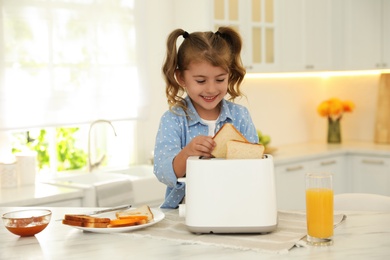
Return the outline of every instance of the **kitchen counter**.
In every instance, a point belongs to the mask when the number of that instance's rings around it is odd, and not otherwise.
[[[287,145],[276,147],[276,151],[271,155],[273,155],[274,163],[275,165],[289,163],[299,160],[306,160],[317,159],[321,157],[327,156],[342,155],[354,154],[359,155],[375,155],[386,156],[390,157],[390,144],[379,144],[371,142],[353,141],[344,141],[340,144],[329,144],[325,142],[311,142],[296,144]]]
[[[52,205],[56,203],[60,203],[66,201],[75,201],[80,200],[84,197],[83,190],[79,189],[67,188],[63,187],[59,187],[47,184],[37,183],[35,185],[31,185],[21,186],[13,188],[0,188],[0,206],[25,206],[48,205]]]
[[[256,259],[348,259],[352,257],[356,259],[387,259],[390,255],[390,212],[367,212],[363,213],[355,212],[347,212],[347,219],[335,229],[334,240],[334,245],[327,247],[295,247],[285,254],[261,253],[249,250],[232,249],[211,245],[193,244],[165,239],[158,239],[146,236],[137,235],[137,231],[122,233],[103,234],[86,232],[67,226],[56,220],[63,218],[65,213],[81,213],[93,208],[68,208],[56,207],[51,209],[53,213],[52,220],[48,227],[34,237],[21,238],[11,233],[1,224],[0,231],[0,259],[107,259],[111,258],[120,259],[132,258],[137,259]],[[0,214],[17,209],[9,207],[0,207]]]

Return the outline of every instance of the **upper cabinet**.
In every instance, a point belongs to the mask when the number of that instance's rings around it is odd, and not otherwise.
[[[214,0],[212,8],[214,29],[215,31],[221,26],[231,26],[237,29],[243,37],[243,44],[242,57],[244,65],[248,72],[273,72],[279,70],[280,65],[278,61],[279,54],[278,37],[279,33],[278,22],[278,0]]]
[[[280,65],[281,71],[310,71],[390,69],[390,0],[280,0],[280,27],[281,32],[280,49]]]
[[[207,0],[175,0],[175,16],[176,26],[187,30],[191,32],[197,30],[216,30],[221,26],[231,26],[237,29],[243,37],[243,43],[242,60],[248,72],[289,72],[345,70],[390,69],[390,0],[215,0],[211,1]]]
[[[382,13],[382,22],[383,20],[382,27],[383,40],[382,47],[383,45],[382,58],[382,65],[386,68],[390,68],[390,0],[382,0],[382,8],[383,6]]]
[[[281,67],[282,71],[309,71],[328,70],[332,69],[332,24],[333,16],[332,7],[332,0],[281,0],[280,4],[281,14],[281,44],[280,48],[281,56]]]
[[[343,65],[344,69],[352,70],[371,69],[379,69],[390,68],[390,0],[344,0],[344,26],[343,51],[344,55],[343,59],[344,63]]]
[[[335,15],[333,13],[334,8],[332,4],[333,0],[218,0],[214,0],[213,10],[214,30],[223,25],[235,26],[244,38],[243,60],[248,72],[316,71],[332,69],[333,46],[332,35]]]

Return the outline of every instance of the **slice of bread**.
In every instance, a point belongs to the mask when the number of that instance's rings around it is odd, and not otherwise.
[[[101,223],[97,222],[93,223],[85,222],[81,225],[83,225],[83,227],[96,228],[107,228],[109,225],[109,223]]]
[[[63,224],[67,225],[83,227],[98,228],[106,228],[110,223],[110,218],[102,218],[94,217],[86,215],[82,215],[66,214],[64,219],[62,221]]]
[[[261,144],[255,144],[247,142],[237,141],[233,140],[227,142],[227,148],[226,159],[259,159],[263,158],[264,151],[265,147]]]
[[[62,222],[63,224],[73,226],[85,227],[94,228],[107,228],[110,222],[86,222],[78,221],[63,219]]]
[[[62,222],[63,224],[68,225],[74,226],[78,226],[82,227],[82,221],[78,221],[72,220],[63,219]]]
[[[65,220],[77,221],[89,223],[106,223],[110,222],[110,218],[104,218],[94,217],[87,215],[80,215],[66,214],[65,216]]]
[[[211,153],[215,158],[226,158],[227,146],[227,142],[233,140],[241,141],[244,142],[248,142],[248,141],[232,124],[228,123],[225,123],[215,135],[212,139],[216,142],[216,146],[214,149]]]
[[[135,209],[131,209],[123,211],[116,212],[116,217],[119,219],[124,219],[128,216],[147,216],[147,221],[150,221],[154,219],[154,216],[149,206],[148,205],[144,205]]]

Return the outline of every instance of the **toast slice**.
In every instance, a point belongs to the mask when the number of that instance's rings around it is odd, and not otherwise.
[[[109,224],[110,223],[96,222],[86,222],[82,223],[83,227],[96,228],[107,228]]]
[[[265,149],[263,145],[261,144],[257,144],[239,141],[232,140],[227,142],[227,148],[226,159],[259,159],[263,158],[264,151]]]
[[[62,222],[63,224],[73,226],[85,227],[94,228],[107,228],[109,224],[109,222],[86,222],[71,220],[63,219]]]
[[[215,158],[226,158],[227,146],[227,142],[233,140],[241,141],[244,142],[248,142],[248,140],[232,125],[234,124],[226,123],[220,129],[215,135],[213,138],[216,143],[216,147],[214,149],[211,153]]]
[[[116,212],[116,215],[117,219],[127,219],[125,218],[131,219],[131,216],[145,216],[147,217],[146,221],[148,222],[154,219],[154,216],[149,206],[148,205],[144,205],[135,209],[131,209],[123,211]]]
[[[110,223],[110,218],[102,218],[94,217],[86,215],[82,215],[66,214],[64,219],[62,221],[63,224],[67,225],[83,227],[98,228],[106,228]]]
[[[82,223],[81,221],[77,221],[73,220],[63,219],[62,222],[62,224],[74,226],[78,226],[82,227]]]
[[[94,217],[87,215],[80,215],[66,214],[65,217],[66,220],[78,221],[82,222],[93,223],[106,223],[110,221],[110,218],[104,218]]]

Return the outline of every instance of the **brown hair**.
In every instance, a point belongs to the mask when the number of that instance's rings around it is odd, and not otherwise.
[[[182,71],[186,70],[191,62],[195,62],[204,61],[208,62],[214,66],[221,67],[229,73],[228,86],[227,93],[230,95],[229,100],[234,101],[235,98],[241,96],[240,86],[244,78],[246,71],[242,64],[240,54],[242,46],[242,41],[240,35],[233,29],[229,27],[220,27],[216,33],[210,32],[194,32],[190,34],[182,29],[176,29],[168,36],[167,43],[167,55],[162,69],[166,84],[166,94],[170,110],[174,106],[180,106],[186,111],[187,107],[182,96],[184,92],[184,88],[177,83],[175,76],[175,71],[178,70]],[[176,49],[176,43],[179,36],[183,36],[184,40],[178,49]]]

